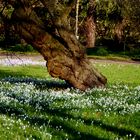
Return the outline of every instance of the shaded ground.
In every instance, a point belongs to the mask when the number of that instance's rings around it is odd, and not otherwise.
[[[28,54],[20,53],[22,54],[12,53],[0,53],[0,59],[22,59],[20,60],[25,59],[29,59],[39,61],[44,61],[43,57],[41,55],[37,54]]]
[[[0,60],[4,60],[5,59],[10,60],[8,61],[15,59],[13,60],[17,59],[19,61],[29,60],[35,62],[45,62],[42,56],[38,54],[28,54],[20,53],[22,54],[12,53],[0,53]],[[140,64],[140,61],[126,60],[127,61],[123,60],[116,60],[102,59],[98,59],[90,57],[89,60],[90,58],[91,62],[96,63],[102,63],[100,62],[105,63],[112,63],[127,64]]]

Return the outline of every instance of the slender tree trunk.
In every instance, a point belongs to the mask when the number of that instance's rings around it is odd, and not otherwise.
[[[32,44],[32,46],[38,50],[47,62],[47,67],[49,72],[51,76],[66,80],[67,82],[71,84],[76,88],[80,89],[81,90],[85,90],[88,88],[103,86],[105,85],[107,81],[105,77],[101,74],[94,68],[91,65],[89,61],[86,57],[85,54],[85,50],[83,46],[78,42],[74,34],[69,31],[70,30],[60,26],[60,27],[57,28],[59,35],[57,36],[53,34],[48,33],[40,19],[37,17],[36,13],[29,8],[22,8],[22,7],[15,9],[13,16],[13,21],[15,21],[14,25],[16,30],[28,43]],[[64,22],[63,21],[59,21],[59,24]],[[59,26],[58,22],[54,24],[56,24]],[[62,20],[64,19],[59,19]]]
[[[79,24],[78,26],[79,18],[79,8],[80,0],[77,0],[76,7],[76,20],[75,31],[75,35],[78,40],[79,38],[78,34]]]

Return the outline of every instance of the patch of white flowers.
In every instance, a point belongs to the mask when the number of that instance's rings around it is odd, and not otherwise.
[[[140,111],[140,93],[139,86],[134,88],[131,87],[131,88],[125,85],[113,85],[113,86],[106,88],[108,89],[103,89],[99,95],[97,99],[94,103],[100,106],[101,110],[107,112],[113,112],[123,114],[134,113]],[[96,92],[100,90],[101,89],[96,89]]]
[[[126,114],[138,112],[140,111],[140,86],[134,87],[129,87],[126,85],[113,85],[109,87],[101,89],[102,88],[96,88],[88,90],[84,92],[70,88],[58,90],[54,89],[50,89],[46,87],[46,89],[41,89],[36,87],[38,83],[41,87],[44,84],[41,80],[36,83],[33,81],[26,82],[29,80],[23,82],[19,82],[19,81],[15,79],[16,83],[14,83],[14,81],[11,77],[11,81],[9,78],[9,82],[4,81],[4,80],[0,82],[0,104],[4,106],[12,106],[16,107],[16,105],[23,105],[34,106],[34,109],[35,107],[38,112],[38,110],[42,110],[46,108],[52,109],[70,109],[74,108],[81,109],[92,108],[96,110],[94,111],[101,111],[105,113],[112,113]]]
[[[8,136],[12,137],[10,139],[14,137],[14,139],[20,139],[20,137],[18,134],[16,137],[15,133],[16,133],[15,131],[11,131],[11,129],[15,129],[17,126],[17,130],[19,130],[23,132],[25,133],[23,134],[27,134],[26,138],[27,136],[26,140],[29,139],[35,140],[32,134],[32,133],[28,133],[29,130],[30,132],[31,127],[30,123],[24,124],[24,122],[20,119],[15,119],[15,118],[11,116],[11,117],[6,116],[8,115],[2,115],[1,113],[0,118],[1,123],[0,125],[7,131],[3,131],[3,133],[1,133],[0,138],[8,139],[10,138]],[[46,131],[45,133],[43,126],[39,127],[34,126],[32,129],[32,132],[34,131],[38,133],[40,137],[40,139],[47,138],[48,140],[51,139],[52,135]]]
[[[66,88],[60,89],[54,88],[52,89],[47,87],[46,80],[50,85],[52,81],[47,79],[43,79],[21,78],[16,78],[8,77],[0,81],[0,114],[1,112],[0,118],[2,127],[6,128],[7,132],[5,132],[4,136],[6,139],[7,133],[13,133],[9,135],[14,135],[13,131],[7,131],[10,129],[17,127],[26,134],[27,139],[34,139],[31,132],[29,136],[28,131],[32,128],[35,133],[38,133],[38,137],[41,139],[52,139],[53,135],[53,132],[47,130],[52,128],[51,127],[53,121],[58,119],[55,115],[56,111],[63,113],[63,111],[67,112],[68,109],[77,113],[82,109],[86,110],[91,109],[93,114],[96,113],[101,112],[107,115],[114,113],[115,114],[120,114],[122,115],[135,113],[140,111],[140,86],[135,87],[131,87],[126,85],[118,84],[109,86],[105,88],[97,88],[86,90],[84,93],[79,90],[71,88]],[[76,123],[76,126],[84,122],[84,120],[79,118],[76,122],[72,119],[74,118],[70,118],[66,115],[62,116],[59,116],[60,122],[63,121],[67,122]],[[63,127],[60,124],[56,125],[56,131],[63,131]],[[53,85],[57,82],[60,84],[65,85],[64,81],[58,81],[56,80]],[[42,124],[38,128],[38,119],[42,120]],[[54,113],[54,115],[50,115],[49,113],[44,115],[46,111]],[[8,114],[12,116],[10,117],[1,114]],[[30,114],[30,109],[34,111],[31,112],[34,114]],[[34,123],[34,126],[31,126],[32,122]],[[80,135],[80,131],[78,131],[78,135]],[[14,118],[17,116],[18,120]],[[24,125],[24,121],[26,122]],[[67,136],[64,137],[67,138]]]
[[[18,59],[8,58],[4,58],[6,59],[0,59],[0,65],[7,66],[12,66],[25,65],[41,65],[45,66],[46,64],[46,62],[44,61],[37,61],[30,59],[28,59],[24,58],[20,59],[16,58]]]

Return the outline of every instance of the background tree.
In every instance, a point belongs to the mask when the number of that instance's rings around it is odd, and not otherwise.
[[[140,36],[139,25],[140,20],[139,13],[139,8],[140,2],[139,0],[135,1],[123,0],[125,1],[117,0],[109,0],[111,1],[98,0],[100,1],[96,2],[96,17],[97,17],[96,21],[96,25],[97,41],[99,46],[100,44],[107,47],[110,50],[114,52],[115,51],[124,51],[124,46],[126,50],[126,51],[130,51],[130,53],[132,52],[131,48],[132,48],[134,49],[135,47],[139,48],[139,40]],[[138,48],[137,51],[138,53]]]
[[[96,31],[96,13],[95,9],[96,1],[94,0],[89,0],[88,5],[87,14],[85,24],[86,41],[86,47],[89,48],[93,48],[95,46],[95,42],[96,34],[95,35]]]
[[[133,50],[137,48],[137,51],[134,53],[138,52],[139,53],[138,49],[140,46],[140,18],[139,14],[140,16],[140,8],[139,10],[140,4],[140,0],[131,0],[133,1],[126,0],[122,1],[118,0],[117,1],[118,6],[121,8],[122,18],[123,16],[122,25],[124,26],[123,30],[124,42],[125,43],[124,46],[126,44],[128,49],[132,52]]]

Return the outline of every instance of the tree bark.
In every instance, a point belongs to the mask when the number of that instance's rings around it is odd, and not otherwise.
[[[115,36],[119,43],[123,41],[124,37],[124,29],[127,23],[127,20],[125,19],[123,19],[117,23],[115,27],[114,32]]]
[[[65,80],[76,88],[80,89],[81,90],[86,90],[87,88],[98,87],[102,86],[101,87],[105,86],[107,79],[94,68],[91,64],[87,58],[85,54],[85,49],[78,41],[75,36],[70,30],[65,27],[67,26],[61,26],[63,22],[64,18],[60,18],[59,23],[57,19],[54,24],[57,25],[57,31],[58,31],[57,35],[52,33],[49,33],[42,22],[38,17],[34,11],[27,7],[18,7],[17,9],[15,8],[12,19],[14,21],[14,26],[17,32],[29,43],[35,48],[37,49],[47,62],[46,64],[49,72],[51,76]]]
[[[89,7],[87,13],[87,15],[85,23],[85,27],[86,41],[86,47],[89,48],[93,48],[95,46],[95,42],[96,34],[95,36],[96,30],[95,15],[95,0],[89,0]]]

